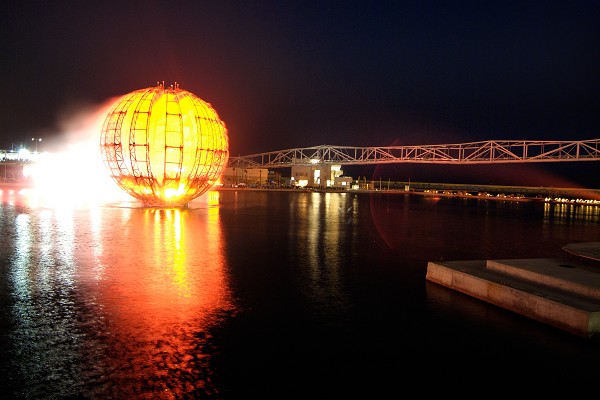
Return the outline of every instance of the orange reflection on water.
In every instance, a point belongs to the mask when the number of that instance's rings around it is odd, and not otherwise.
[[[137,316],[150,315],[148,322],[153,325],[164,323],[172,324],[176,320],[185,321],[189,318],[197,319],[203,315],[198,311],[208,311],[221,307],[228,302],[227,283],[224,274],[225,261],[222,252],[221,235],[218,224],[218,219],[211,217],[208,211],[203,215],[184,209],[149,209],[135,210],[127,227],[132,231],[127,235],[134,240],[123,244],[122,252],[114,255],[119,257],[112,260],[112,276],[117,275],[120,279],[120,290],[129,301],[127,305]]]
[[[6,226],[14,232],[14,255],[11,260],[11,283],[15,297],[14,313],[17,317],[14,339],[18,348],[35,348],[36,358],[21,360],[33,377],[27,384],[31,398],[39,398],[36,393],[44,388],[48,369],[78,371],[76,378],[87,384],[81,389],[85,398],[202,398],[219,392],[214,382],[210,342],[213,329],[236,312],[228,281],[224,240],[220,224],[218,192],[209,192],[187,209],[139,208],[136,203],[113,206],[83,208],[39,203],[29,195],[12,190],[0,190]],[[31,337],[44,338],[33,343]]]
[[[210,354],[205,350],[210,331],[225,314],[233,313],[235,309],[228,286],[223,241],[219,223],[218,206],[198,209],[166,209],[160,208],[132,209],[127,224],[115,224],[111,230],[122,238],[116,238],[104,234],[102,263],[106,266],[99,299],[106,319],[111,357],[118,364],[111,379],[119,384],[119,390],[125,393],[139,390],[137,385],[142,385],[147,392],[167,391],[175,398],[191,393],[210,392],[211,381]]]

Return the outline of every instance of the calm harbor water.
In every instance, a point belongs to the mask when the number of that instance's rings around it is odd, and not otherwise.
[[[558,385],[588,385],[600,376],[600,344],[597,340],[580,338],[425,281],[427,261],[508,258],[561,257],[564,244],[600,240],[600,207],[376,193],[321,193],[254,191],[211,191],[181,210],[144,208],[134,201],[69,206],[46,204],[14,191],[2,190],[0,208],[0,282],[1,342],[0,381],[3,398],[40,399],[80,399],[305,398],[396,398],[412,390],[454,392],[477,381],[511,393],[521,383],[542,392]]]

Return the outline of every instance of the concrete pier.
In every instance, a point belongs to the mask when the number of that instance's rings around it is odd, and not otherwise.
[[[562,249],[566,252],[564,258],[509,259],[493,260],[478,260],[435,262],[428,262],[426,279],[430,281],[574,334],[583,337],[589,338],[600,335],[600,242],[593,242],[567,245]]]

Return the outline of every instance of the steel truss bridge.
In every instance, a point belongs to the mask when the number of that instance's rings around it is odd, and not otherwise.
[[[282,168],[294,166],[313,166],[321,164],[350,165],[407,163],[448,164],[464,164],[519,163],[545,162],[600,161],[600,138],[590,140],[562,141],[493,140],[455,144],[375,147],[356,147],[323,145],[312,147],[290,149],[229,158],[228,167],[237,168]]]

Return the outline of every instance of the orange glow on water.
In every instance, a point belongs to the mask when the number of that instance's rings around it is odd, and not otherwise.
[[[88,398],[130,398],[133,392],[136,398],[196,398],[199,392],[215,392],[210,338],[212,327],[219,325],[224,318],[237,314],[237,306],[230,289],[225,241],[220,223],[218,201],[219,193],[206,196],[207,209],[156,209],[128,207],[92,207],[88,209],[50,208],[29,212],[20,210],[14,221],[14,243],[18,250],[12,265],[15,283],[15,312],[22,317],[14,322],[28,343],[32,337],[43,337],[50,347],[41,346],[41,352],[36,360],[44,360],[39,370],[54,369],[63,365],[57,357],[46,356],[50,353],[75,351],[78,355],[68,365],[85,371],[88,363],[93,371],[100,371],[99,382],[82,393]],[[0,190],[0,196],[20,199],[17,190]],[[60,301],[46,301],[42,299],[56,295]],[[76,338],[65,345],[64,337]],[[110,388],[102,382],[111,382]]]
[[[205,367],[211,361],[202,349],[206,335],[198,333],[208,332],[210,326],[217,323],[222,313],[236,313],[236,306],[230,293],[223,239],[218,216],[218,207],[212,207],[210,213],[199,213],[189,209],[170,208],[123,209],[124,221],[115,221],[113,231],[102,232],[101,244],[103,251],[98,258],[108,271],[102,271],[103,283],[99,288],[97,300],[102,306],[102,316],[110,325],[110,347],[115,353],[115,360],[121,352],[129,355],[127,362],[136,365],[148,376],[176,376],[182,372]],[[128,238],[115,243],[112,237],[118,234]],[[188,389],[174,385],[171,390],[185,393]],[[128,228],[119,233],[124,225]]]
[[[227,129],[212,106],[189,92],[175,87],[158,86],[132,92],[117,100],[105,118],[100,144],[103,160],[112,177],[123,190],[149,206],[184,206],[190,201],[206,192],[218,182],[229,158]]]

